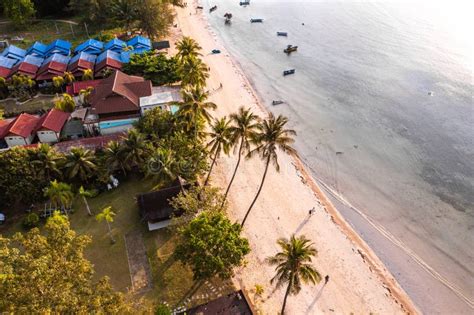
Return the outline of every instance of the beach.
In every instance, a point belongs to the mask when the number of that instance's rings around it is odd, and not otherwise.
[[[243,287],[250,293],[257,283],[265,288],[263,295],[255,300],[256,307],[265,314],[276,314],[281,308],[284,292],[283,288],[275,289],[270,283],[270,279],[275,275],[274,268],[265,262],[266,258],[275,254],[279,249],[276,242],[280,237],[289,238],[292,234],[303,235],[312,240],[318,251],[314,264],[322,276],[329,275],[330,279],[326,285],[322,282],[315,286],[304,286],[298,295],[289,297],[287,308],[288,314],[344,313],[377,313],[384,314],[419,313],[408,296],[374,253],[344,219],[329,201],[297,157],[288,156],[280,152],[279,156],[280,172],[270,167],[263,190],[248,219],[243,233],[250,241],[252,252],[248,255],[246,266],[239,269],[234,279],[237,286]],[[189,3],[187,8],[177,8],[177,25],[182,34],[194,38],[202,48],[203,60],[210,68],[210,77],[208,81],[208,88],[211,94],[210,99],[219,106],[213,114],[214,117],[228,116],[242,106],[249,107],[258,115],[265,117],[267,113],[242,71],[210,28],[204,14],[196,10],[196,4]],[[264,169],[264,163],[256,157],[242,162],[229,195],[230,211],[229,216],[235,221],[240,223],[258,188]],[[215,186],[226,187],[236,163],[236,155],[220,158],[212,182]],[[217,55],[208,54],[215,47],[223,52]],[[315,207],[316,211],[312,216],[308,216],[308,210]]]

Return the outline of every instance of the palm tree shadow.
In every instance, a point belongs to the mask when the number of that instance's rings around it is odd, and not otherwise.
[[[309,220],[310,218],[310,216],[306,216],[304,220],[302,221],[293,234],[296,235],[305,225]]]
[[[306,311],[306,314],[311,314],[313,313],[312,310],[318,300],[322,294],[323,291],[326,285],[326,283],[322,285],[315,297],[311,303],[308,307]]]

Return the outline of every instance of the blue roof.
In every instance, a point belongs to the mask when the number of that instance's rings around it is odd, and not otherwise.
[[[119,48],[121,50],[127,45],[126,42],[123,41],[119,39],[115,38],[111,40],[104,45],[104,49],[107,50],[115,50],[115,48]]]
[[[142,36],[135,36],[135,37],[131,39],[127,42],[127,46],[134,46],[132,47],[141,46],[145,46],[151,48],[151,43],[150,39],[147,38]]]
[[[76,53],[83,51],[87,49],[97,50],[98,51],[102,51],[104,47],[104,44],[100,41],[93,39],[89,39],[84,42],[76,47],[74,51]]]
[[[121,52],[121,60],[123,63],[127,63],[130,61],[130,57],[134,54],[141,54],[150,50],[146,48],[139,48],[137,49],[133,49],[135,50]]]
[[[39,67],[41,66],[44,60],[44,58],[39,57],[31,55],[27,55],[21,62],[31,64],[36,66]]]
[[[27,54],[36,53],[44,55],[46,53],[47,49],[47,45],[44,44],[40,42],[36,41],[32,46],[31,45],[27,51]]]
[[[71,58],[69,62],[70,64],[74,63],[79,60],[79,59],[89,61],[87,62],[95,63],[97,56],[84,52],[80,52],[80,53]]]
[[[24,50],[16,46],[12,45],[10,45],[2,52],[1,56],[17,59],[22,59],[26,54],[26,50]]]
[[[0,67],[1,67],[5,68],[10,69],[16,64],[17,60],[12,59],[1,56],[0,57]]]
[[[58,53],[55,53],[53,54],[44,60],[43,65],[53,61],[56,62],[60,63],[68,65],[67,64],[69,63],[70,57],[62,55]]]
[[[71,47],[71,43],[67,41],[59,39],[58,39],[54,41],[47,46],[47,54],[49,54],[57,52],[62,52],[62,54],[68,55],[70,51]]]
[[[97,57],[96,62],[97,64],[101,62],[105,59],[108,58],[116,60],[120,62],[122,62],[120,54],[111,50],[106,50]]]

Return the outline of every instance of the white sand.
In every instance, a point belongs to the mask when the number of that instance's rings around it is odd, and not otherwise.
[[[371,250],[351,228],[328,201],[312,179],[302,167],[298,159],[280,153],[279,158],[281,170],[278,174],[271,165],[263,190],[246,223],[244,234],[249,239],[252,251],[247,257],[248,265],[237,272],[235,279],[236,283],[251,292],[256,283],[263,285],[265,289],[262,299],[258,299],[257,308],[266,314],[275,314],[280,310],[285,288],[275,290],[269,281],[274,275],[274,268],[265,263],[265,259],[278,251],[276,240],[282,237],[289,238],[294,232],[298,235],[304,234],[313,241],[319,252],[314,264],[323,276],[330,275],[330,282],[324,287],[322,282],[318,286],[305,285],[299,295],[288,297],[287,314],[348,313],[366,314],[370,312],[381,314],[416,313],[418,312],[409,298]],[[249,83],[222,45],[212,33],[204,15],[200,13],[196,14],[195,5],[190,4],[188,8],[178,9],[178,27],[186,35],[195,39],[203,47],[203,59],[211,69],[211,75],[207,87],[212,91],[222,83],[224,87],[212,93],[210,100],[219,105],[213,116],[220,117],[234,112],[241,106],[251,107],[254,112],[264,117],[266,113],[265,109],[260,105]],[[240,223],[258,188],[264,169],[264,163],[256,156],[251,160],[243,160],[230,193],[230,217]],[[236,155],[220,159],[212,180],[214,184],[225,188],[235,166]],[[219,48],[224,53],[217,55],[207,55],[213,48]],[[309,219],[308,210],[316,206],[316,213]]]

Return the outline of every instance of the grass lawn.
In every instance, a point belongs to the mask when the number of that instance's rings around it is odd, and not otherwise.
[[[41,109],[46,110],[50,109],[54,106],[53,101],[55,96],[44,95],[46,96],[39,96],[28,101],[18,106],[14,100],[6,100],[0,101],[0,109],[3,109],[5,113],[9,116],[16,115],[22,112],[35,113]]]

